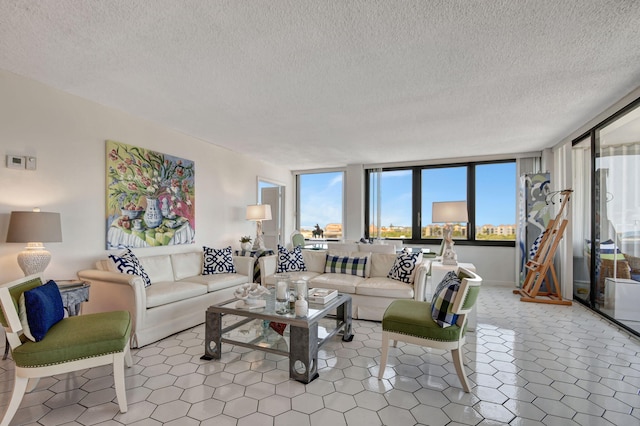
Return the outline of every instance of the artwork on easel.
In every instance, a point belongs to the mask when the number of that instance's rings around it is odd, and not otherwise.
[[[529,258],[529,252],[531,247],[539,236],[544,232],[551,218],[551,210],[547,202],[547,196],[550,191],[550,173],[534,173],[522,175],[521,179],[519,199],[519,228],[518,242],[520,255],[519,276],[519,287],[523,283],[527,272],[525,265]]]
[[[512,291],[516,294],[521,294],[520,300],[524,302],[531,302],[564,305],[568,306],[572,304],[571,300],[563,299],[559,279],[553,262],[556,251],[562,239],[568,223],[566,206],[569,202],[572,191],[571,189],[565,189],[551,194],[550,203],[554,204],[553,195],[559,195],[560,205],[557,215],[549,223],[542,235],[540,245],[532,258],[525,263],[527,271],[522,288]]]
[[[195,240],[195,167],[193,161],[139,147],[108,140],[106,146],[106,243],[107,249],[131,247],[149,247],[182,244],[193,244]]]

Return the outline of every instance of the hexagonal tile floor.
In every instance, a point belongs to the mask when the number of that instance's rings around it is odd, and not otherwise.
[[[383,380],[376,380],[380,351],[380,323],[355,320],[355,339],[350,343],[336,338],[324,346],[319,355],[320,378],[306,385],[288,379],[288,360],[284,357],[227,345],[223,346],[223,358],[218,361],[202,361],[204,326],[199,326],[140,349],[132,350],[135,365],[127,371],[128,413],[118,413],[110,368],[96,368],[40,381],[35,391],[25,397],[12,425],[259,425],[395,425],[640,425],[640,341],[578,304],[569,307],[519,302],[509,287],[484,284],[478,306],[478,329],[468,335],[465,353],[467,370],[472,384],[472,393],[462,392],[449,353],[403,344],[392,350]],[[13,384],[12,360],[0,361],[0,411],[7,406]]]

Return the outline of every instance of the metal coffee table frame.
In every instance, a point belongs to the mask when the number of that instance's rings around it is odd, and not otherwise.
[[[319,376],[317,369],[318,350],[326,342],[342,330],[343,332],[342,341],[349,341],[353,340],[351,307],[352,303],[351,296],[346,294],[339,294],[336,298],[324,304],[310,304],[308,317],[297,317],[292,313],[285,315],[275,314],[273,295],[266,295],[266,307],[256,309],[239,309],[235,307],[235,301],[229,301],[209,307],[206,312],[205,331],[205,353],[200,359],[209,360],[222,358],[222,342],[264,351],[281,355],[288,356],[290,378],[304,383],[309,383]],[[224,337],[224,334],[257,319],[289,324],[290,328],[289,335],[289,352],[274,348],[261,346]],[[329,331],[323,339],[318,337],[318,324],[321,319],[325,318],[335,309],[335,328]],[[222,328],[222,317],[228,313],[242,318],[228,327]]]

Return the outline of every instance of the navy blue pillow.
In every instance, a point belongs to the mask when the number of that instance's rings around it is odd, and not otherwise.
[[[58,287],[54,281],[50,280],[45,284],[24,292],[25,302],[25,306],[29,327],[36,342],[41,341],[45,336],[49,329],[64,317],[64,309],[62,299]]]

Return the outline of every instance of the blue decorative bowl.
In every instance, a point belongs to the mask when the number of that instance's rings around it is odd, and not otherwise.
[[[131,220],[139,217],[140,215],[144,213],[144,210],[133,210],[121,209],[121,212],[122,216],[128,216]]]

